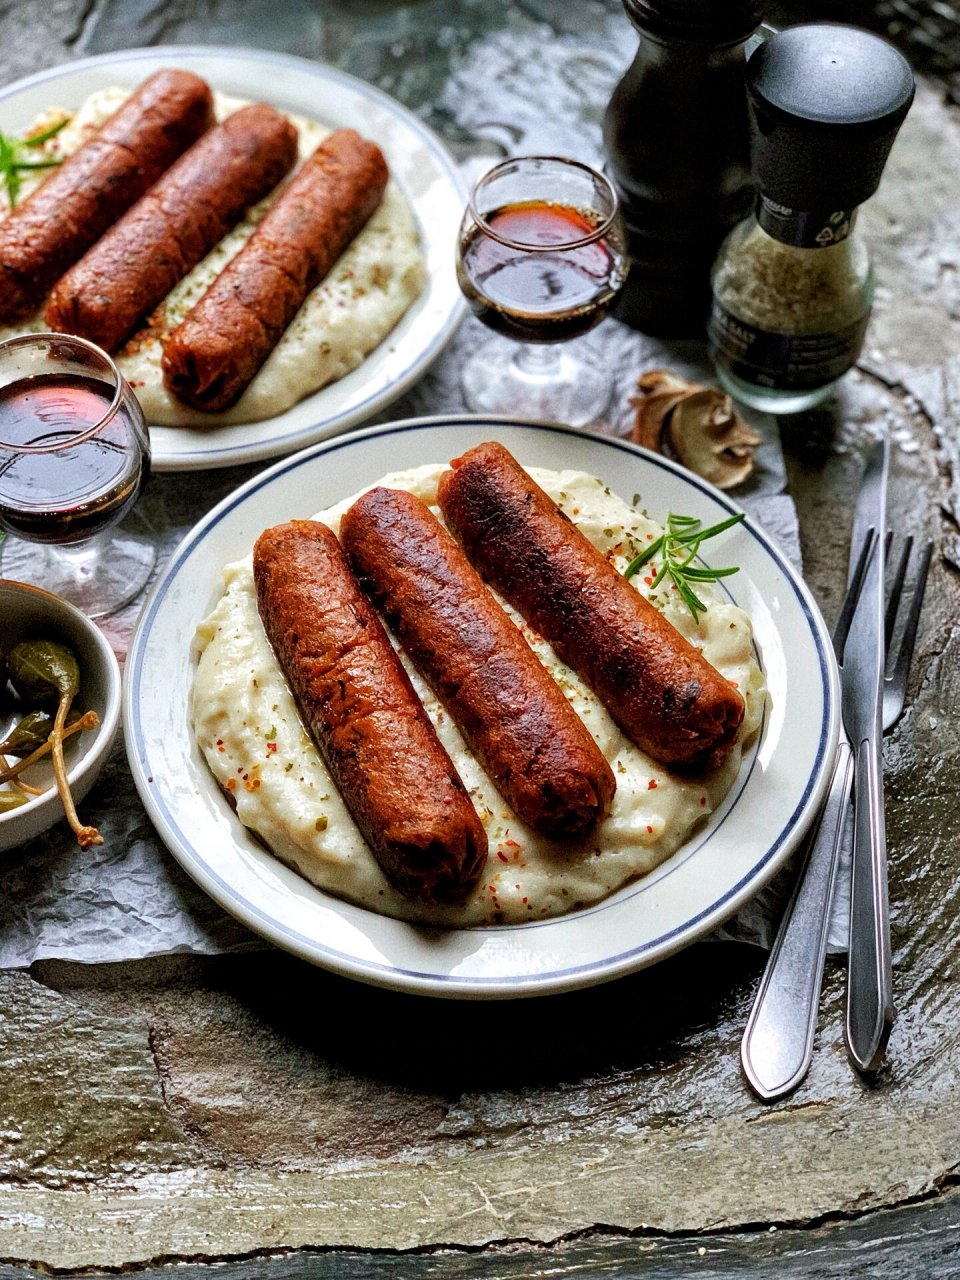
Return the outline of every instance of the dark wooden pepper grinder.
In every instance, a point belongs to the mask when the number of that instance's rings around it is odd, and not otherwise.
[[[623,0],[624,8],[641,36],[636,58],[615,89],[605,115],[604,136],[608,172],[619,193],[629,240],[631,271],[614,313],[620,320],[657,337],[702,335],[710,306],[710,266],[725,235],[750,211],[754,194],[750,172],[748,115],[744,76],[746,43],[761,21],[761,0]]]

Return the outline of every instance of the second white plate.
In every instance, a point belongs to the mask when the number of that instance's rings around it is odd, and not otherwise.
[[[116,84],[134,87],[160,67],[178,66],[201,74],[212,87],[233,96],[268,102],[282,110],[299,113],[333,127],[350,126],[378,143],[385,153],[393,177],[411,205],[419,230],[429,278],[425,290],[387,338],[352,372],[271,419],[252,424],[203,428],[151,427],[152,465],[157,471],[206,469],[273,458],[335,435],[381,411],[412,386],[451,339],[464,310],[455,276],[455,240],[467,195],[452,158],[440,140],[417,117],[380,90],[342,71],[297,57],[218,47],[161,46],[99,55],[36,74],[0,90],[0,129],[18,134],[43,110],[52,105],[75,108],[94,91]]]
[[[334,971],[380,985],[440,996],[502,998],[558,991],[610,979],[662,959],[712,930],[769,880],[801,838],[827,785],[838,732],[838,680],[829,635],[807,589],[776,546],[749,519],[725,536],[723,552],[741,571],[726,582],[731,597],[751,615],[771,701],[759,742],[748,752],[732,792],[697,834],[656,870],[591,908],[544,923],[444,931],[415,927],[348,904],[320,891],[270,855],[238,822],[200,756],[189,723],[189,691],[194,672],[191,637],[222,593],[222,566],[245,555],[263,528],[291,518],[306,517],[391,471],[452,458],[484,440],[499,439],[524,465],[580,469],[601,477],[627,502],[637,493],[655,519],[673,509],[712,523],[739,509],[731,500],[670,462],[621,440],[551,426],[464,417],[409,421],[371,429],[306,450],[241,486],[198,524],[177,550],[148,602],[130,650],[125,675],[124,710],[129,762],[141,796],[164,841],[191,876],[227,910],[274,943]]]

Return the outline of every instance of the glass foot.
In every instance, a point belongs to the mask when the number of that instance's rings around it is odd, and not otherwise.
[[[8,535],[3,542],[0,575],[40,587],[63,597],[92,619],[104,617],[116,612],[138,596],[149,580],[156,561],[156,548],[145,521],[134,512],[118,525],[79,544],[62,546],[32,543]]]
[[[612,385],[607,372],[583,358],[583,348],[512,344],[498,339],[484,345],[465,363],[462,373],[462,389],[467,406],[471,411],[489,414],[503,414],[565,423],[572,426],[586,426],[597,421],[611,400]]]

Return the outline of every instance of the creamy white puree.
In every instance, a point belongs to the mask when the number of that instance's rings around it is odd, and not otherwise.
[[[160,364],[163,341],[247,240],[285,183],[260,202],[170,294],[139,333],[135,334],[117,356],[117,364],[134,389],[149,423],[173,426],[212,426],[259,421],[283,412],[299,400],[351,371],[386,337],[421,292],[427,275],[412,210],[396,184],[390,181],[379,208],[318,287],[309,296],[246,392],[230,410],[207,414],[180,403],[164,388]],[[69,156],[124,102],[129,90],[109,87],[89,96],[66,127],[43,148],[51,156]],[[293,114],[288,117],[299,132],[299,164],[332,131],[316,122]],[[41,313],[18,326],[0,327],[0,339],[47,328]],[[214,93],[216,118],[220,121],[247,102]],[[38,128],[66,113],[55,107],[34,122]],[[39,179],[21,188],[22,200]],[[0,196],[0,218],[6,203]]]
[[[250,557],[225,568],[225,595],[196,633],[199,662],[192,693],[192,710],[197,741],[217,781],[234,796],[239,818],[281,858],[320,888],[389,916],[445,925],[514,923],[554,916],[599,899],[656,866],[678,848],[720,803],[738,774],[743,747],[759,730],[767,691],[756,660],[748,616],[707,583],[703,590],[710,609],[697,625],[673,592],[662,587],[650,598],[744,695],[747,710],[740,740],[724,766],[700,781],[678,777],[653,761],[623,735],[593,693],[512,610],[508,610],[594,736],[613,769],[618,788],[608,817],[584,840],[573,845],[553,841],[526,828],[498,794],[435,697],[404,656],[404,662],[425,707],[470,794],[487,831],[490,853],[482,881],[463,907],[433,907],[407,900],[390,886],[352,820],[300,718],[258,616]],[[531,475],[620,570],[660,528],[611,493],[600,480],[579,472],[530,469]],[[440,464],[389,475],[378,483],[414,492],[435,509]],[[340,515],[356,500],[356,494],[315,517],[338,531]],[[639,590],[650,595],[643,579],[633,578]]]

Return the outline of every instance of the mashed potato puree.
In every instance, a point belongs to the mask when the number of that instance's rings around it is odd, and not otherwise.
[[[208,414],[180,403],[164,388],[161,369],[162,343],[241,248],[266,213],[283,185],[249,210],[243,219],[171,292],[146,323],[116,355],[116,363],[133,388],[149,423],[168,426],[212,426],[255,422],[278,415],[308,395],[351,371],[386,337],[421,292],[427,275],[412,211],[396,184],[390,181],[378,209],[326,277],[309,296],[253,381],[232,409]],[[90,95],[64,129],[44,148],[48,155],[69,156],[128,98],[130,90],[110,87]],[[306,159],[332,130],[300,116],[288,114],[299,135],[299,163]],[[41,313],[20,325],[0,328],[0,339],[47,328]],[[215,112],[218,122],[247,103],[214,92]],[[52,109],[37,121],[38,126],[64,115],[60,109]],[[21,201],[37,183],[23,183]],[[0,197],[0,218],[6,208]]]
[[[441,925],[513,924],[555,916],[600,899],[653,868],[675,851],[722,801],[739,772],[743,748],[759,731],[766,694],[764,679],[756,661],[749,618],[710,584],[703,584],[708,611],[697,624],[670,588],[661,585],[654,596],[640,577],[631,579],[744,695],[746,710],[741,736],[724,766],[702,779],[682,778],[653,761],[622,734],[593,693],[508,606],[509,612],[592,733],[612,767],[618,788],[608,817],[584,839],[571,844],[553,841],[524,826],[496,791],[434,695],[404,657],[407,670],[482,819],[489,839],[489,857],[480,883],[462,907],[435,906],[409,901],[390,886],[351,818],[301,720],[258,617],[251,556],[225,569],[225,593],[211,616],[200,625],[196,639],[199,662],[192,693],[192,712],[197,741],[216,779],[235,799],[239,820],[258,834],[275,854],[316,885],[350,901],[393,917]],[[598,548],[621,570],[660,528],[610,492],[601,480],[579,472],[529,471]],[[391,474],[378,483],[415,492],[439,515],[436,500],[441,464]],[[338,531],[340,515],[356,500],[356,494],[315,517]]]

